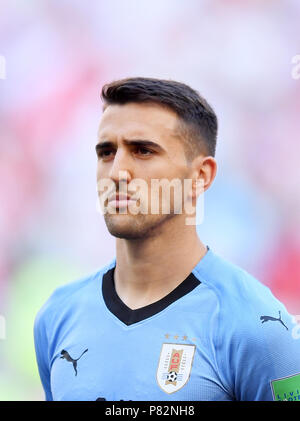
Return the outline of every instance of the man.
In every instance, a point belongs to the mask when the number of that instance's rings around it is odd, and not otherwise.
[[[56,289],[36,316],[34,328],[35,345],[39,371],[47,400],[174,400],[178,401],[217,400],[300,400],[300,341],[292,337],[293,320],[285,308],[264,285],[247,273],[219,256],[202,243],[191,220],[197,200],[211,186],[216,174],[215,152],[217,132],[217,118],[212,108],[199,94],[187,85],[173,81],[144,78],[129,78],[103,86],[104,112],[100,123],[96,151],[98,160],[97,175],[99,198],[108,230],[116,239],[116,257],[96,273]],[[174,195],[168,196],[160,187],[155,197],[155,181],[165,180],[174,190]]]

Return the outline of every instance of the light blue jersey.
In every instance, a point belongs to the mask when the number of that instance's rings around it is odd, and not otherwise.
[[[159,301],[139,309],[131,310],[117,296],[114,286],[115,259],[95,274],[56,289],[36,315],[34,327],[34,336],[38,367],[47,400],[92,401],[98,400],[191,401],[211,401],[300,400],[300,340],[293,334],[295,323],[283,304],[274,297],[268,288],[241,269],[209,250],[194,268],[190,274],[175,290]]]

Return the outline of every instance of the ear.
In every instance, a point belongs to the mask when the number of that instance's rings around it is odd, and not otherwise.
[[[215,159],[211,156],[207,156],[199,155],[193,160],[192,165],[192,189],[191,193],[193,199],[197,199],[200,194],[204,192],[210,187],[214,180],[217,172],[217,163]]]

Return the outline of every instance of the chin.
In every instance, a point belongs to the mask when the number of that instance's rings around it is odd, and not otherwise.
[[[141,218],[137,218],[137,215],[132,218],[125,215],[123,215],[127,218],[120,218],[121,215],[106,215],[105,220],[108,230],[112,236],[123,239],[135,240],[141,239],[149,237],[153,237],[157,235],[163,222],[168,219],[168,215],[161,216],[161,214],[159,218],[152,219],[148,219],[143,216]]]
[[[108,231],[109,231],[112,236],[123,239],[139,239],[144,238],[147,234],[143,231],[145,230],[135,229],[131,226],[125,226],[121,224],[107,224]]]
[[[145,238],[145,235],[140,233],[133,232],[131,229],[131,231],[111,230],[109,229],[110,234],[115,237],[117,238],[129,240],[136,240],[140,239]]]
[[[129,239],[135,239],[140,238],[144,236],[144,234],[140,228],[144,226],[141,223],[141,227],[137,227],[137,221],[132,221],[129,215],[106,215],[105,220],[107,228],[111,235],[118,238]]]

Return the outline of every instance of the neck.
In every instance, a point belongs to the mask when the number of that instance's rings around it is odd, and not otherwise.
[[[115,285],[116,291],[120,298],[129,308],[133,309],[145,306],[162,298],[174,289],[185,279],[200,260],[206,253],[207,249],[198,237],[195,226],[189,226],[183,225],[180,230],[176,225],[176,218],[172,218],[162,228],[159,235],[135,240],[117,239],[116,246],[116,254]]]

